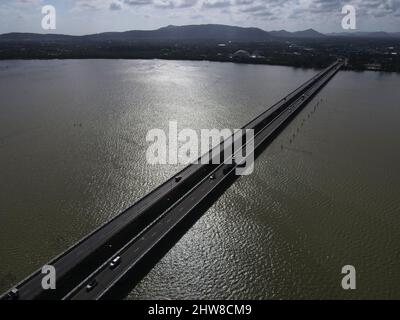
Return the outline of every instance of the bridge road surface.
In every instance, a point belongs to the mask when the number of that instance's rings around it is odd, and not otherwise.
[[[16,286],[17,294],[10,295],[6,293],[2,298],[27,300],[34,299],[58,299],[66,297],[72,297],[71,292],[76,292],[78,287],[88,279],[92,279],[93,274],[101,269],[105,262],[115,256],[115,252],[122,250],[127,250],[127,244],[136,239],[138,234],[143,234],[155,220],[163,221],[161,226],[167,228],[173,219],[162,220],[164,213],[169,207],[175,208],[174,204],[186,194],[187,190],[193,189],[200,181],[216,170],[216,165],[190,165],[156,189],[141,199],[131,207],[87,236],[72,247],[48,263],[57,269],[57,290],[43,290],[41,286],[42,275],[40,269]],[[280,110],[287,110],[295,108],[300,96],[306,92],[310,94],[319,84],[333,76],[341,66],[338,62],[322,71],[243,127],[254,129],[257,134],[265,123]],[[120,272],[123,268],[125,261],[124,259],[113,274]],[[155,238],[154,232],[160,233],[157,228],[149,235]],[[140,253],[140,249],[136,249],[136,255]],[[218,177],[213,183],[219,182]],[[177,212],[185,212],[185,208],[180,211]],[[95,287],[100,289],[101,285]],[[222,167],[217,167],[219,171]]]
[[[123,248],[115,254],[114,258],[119,257],[120,263],[116,268],[110,268],[110,260],[103,264],[96,272],[91,275],[69,294],[64,299],[72,299],[85,300],[100,299],[129,271],[146,255],[150,253],[169,233],[174,231],[185,217],[192,212],[221,184],[228,178],[229,174],[235,174],[235,169],[243,163],[237,163],[232,165],[228,164],[221,164],[176,203],[173,207],[169,209],[140,234],[134,238]],[[334,69],[321,79],[316,85],[309,89],[299,98],[281,112],[254,137],[254,148],[257,149],[264,141],[270,137],[298,110],[306,105],[311,97],[335,74],[338,69]]]

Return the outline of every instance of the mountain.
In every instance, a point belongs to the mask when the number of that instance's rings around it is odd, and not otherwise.
[[[63,41],[74,40],[79,38],[79,36],[75,36],[58,34],[45,34],[25,33],[9,33],[5,34],[1,34],[0,36],[0,40],[5,41],[34,41],[32,42],[39,41]]]
[[[270,35],[276,38],[286,38],[307,39],[324,38],[327,36],[313,29],[308,29],[302,31],[290,32],[285,30],[273,31],[269,32]]]
[[[277,31],[270,31],[269,34],[274,37],[279,38],[288,38],[292,37],[293,33],[289,32],[285,30],[281,30]]]
[[[37,42],[48,42],[93,41],[100,42],[104,41],[135,42],[186,41],[218,41],[225,42],[229,41],[236,42],[261,42],[291,38],[301,39],[302,38],[321,38],[326,36],[312,29],[295,32],[289,32],[284,30],[268,32],[258,28],[248,28],[214,24],[208,24],[206,25],[197,25],[175,26],[172,25],[155,30],[143,31],[145,30],[137,30],[122,32],[110,32],[81,36],[77,36],[50,34],[12,33],[0,35],[0,41]]]
[[[189,41],[209,40],[220,41],[251,42],[268,41],[272,37],[266,32],[257,28],[246,28],[231,26],[211,24],[205,25],[168,26],[156,30],[148,31],[133,31],[106,33],[86,36],[88,39],[95,40],[114,40],[137,41],[166,41],[170,40],[177,41]]]
[[[327,36],[324,34],[320,33],[313,29],[306,29],[308,30],[300,31],[299,31],[292,33],[295,38],[324,38]]]
[[[309,29],[295,32],[290,32],[285,30],[273,31],[268,32],[258,28],[249,28],[215,24],[207,24],[205,25],[196,25],[174,26],[172,25],[154,30],[136,30],[121,32],[109,32],[80,36],[76,36],[57,34],[12,33],[4,34],[0,35],[0,41],[33,42],[59,43],[78,42],[153,42],[155,43],[173,41],[180,41],[193,42],[197,41],[238,42],[252,42],[281,41],[297,39],[322,39],[332,37],[354,37],[361,38],[382,39],[391,38],[400,39],[400,32],[389,33],[381,31],[377,32],[362,32],[354,31],[325,34],[320,33],[313,29]]]
[[[269,32],[270,35],[276,38],[285,38],[308,39],[323,38],[327,37],[327,36],[314,30],[315,29],[308,29],[306,30],[294,32],[289,32],[284,30],[274,31]]]

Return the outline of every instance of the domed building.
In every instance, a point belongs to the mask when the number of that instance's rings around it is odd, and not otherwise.
[[[250,53],[244,50],[239,50],[235,52],[232,56],[233,59],[247,59],[251,57]]]

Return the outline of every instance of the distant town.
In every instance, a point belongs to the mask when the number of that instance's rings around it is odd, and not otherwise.
[[[245,28],[221,25],[193,25],[191,26],[171,26],[151,31],[134,31],[105,33],[83,36],[74,36],[50,34],[11,33],[0,35],[0,59],[158,59],[181,60],[204,60],[226,62],[279,65],[307,68],[323,68],[339,58],[345,61],[345,68],[351,70],[364,70],[400,72],[400,33],[386,33],[382,32],[364,33],[323,34],[311,29],[297,32],[277,31],[268,32],[257,28]]]

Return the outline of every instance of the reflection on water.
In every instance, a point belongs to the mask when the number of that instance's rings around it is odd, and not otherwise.
[[[400,146],[398,121],[400,113],[397,88],[400,77],[395,75],[340,72],[307,108],[303,111],[256,161],[254,175],[240,178],[181,240],[128,297],[132,299],[154,298],[234,298],[238,299],[287,298],[400,298],[400,258],[399,253],[400,198]],[[355,265],[357,272],[357,290],[352,292],[341,290],[341,268],[348,264]]]
[[[255,173],[239,179],[178,243],[127,298],[325,298],[399,297],[399,197],[400,183],[399,166],[398,90],[399,76],[389,74],[340,72],[315,100],[324,99],[317,107],[312,102],[256,161]],[[175,166],[151,167],[145,163],[146,131],[153,128],[167,129],[168,120],[177,120],[181,128],[210,128],[239,127],[310,77],[315,72],[282,67],[241,65],[203,62],[139,61],[41,61],[0,63],[0,92],[2,99],[0,110],[1,193],[0,202],[0,290],[5,288],[29,273],[81,237],[131,204],[179,169]],[[359,287],[354,293],[340,290],[341,267],[346,264],[356,265]]]

